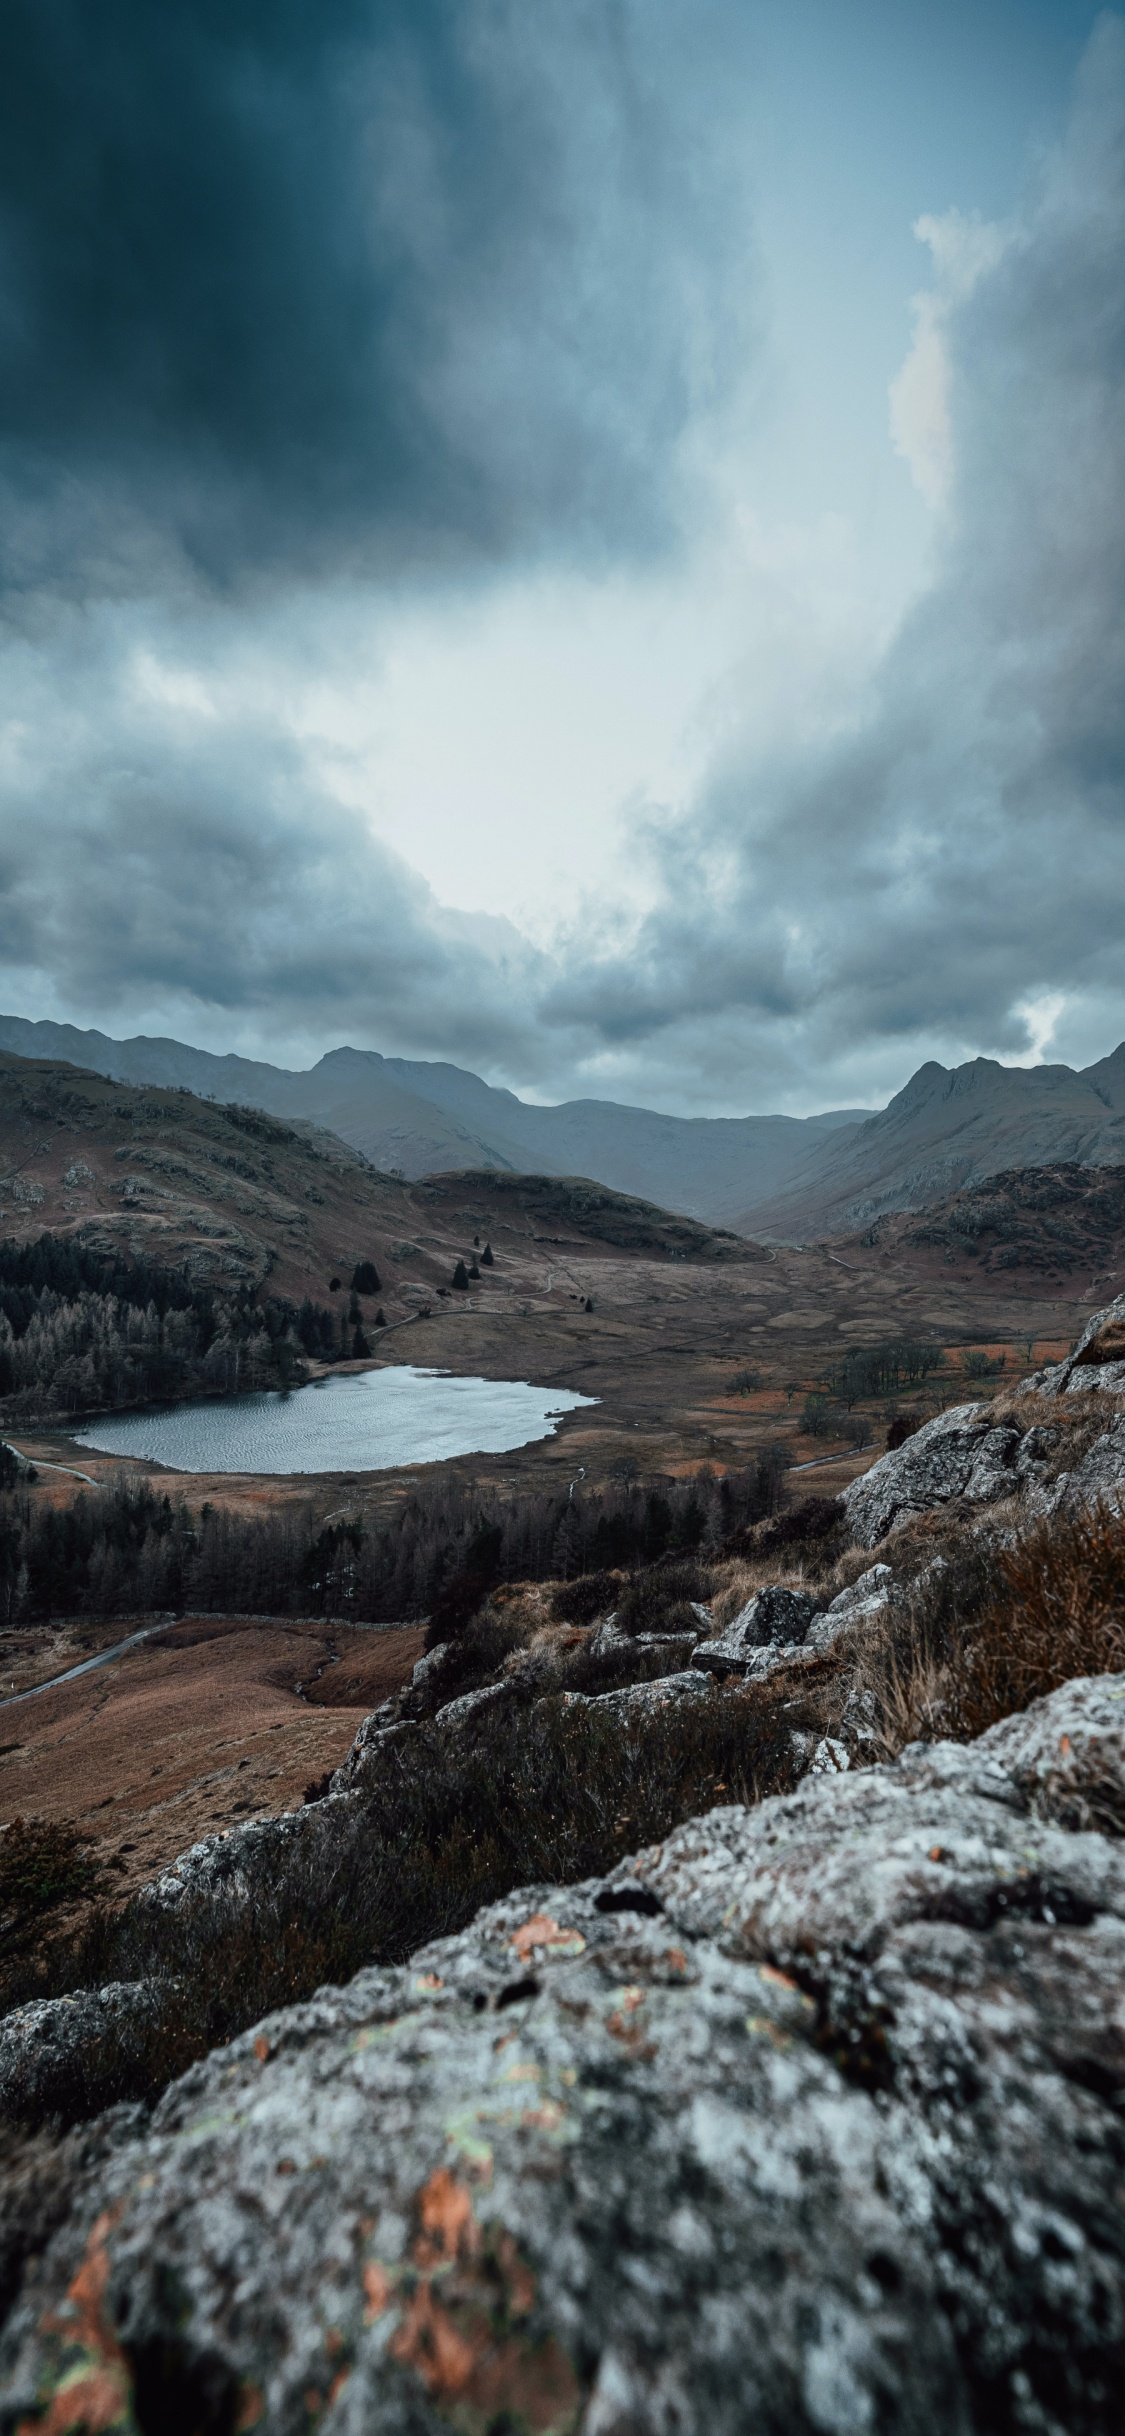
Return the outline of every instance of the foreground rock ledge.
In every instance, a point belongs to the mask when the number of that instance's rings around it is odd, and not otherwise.
[[[129,2109],[105,2120],[99,2170],[76,2178],[69,2219],[31,2275],[6,2333],[3,2427],[186,2429],[422,2436],[428,2431],[681,2435],[1039,2430],[1074,2436],[1120,2430],[1125,2340],[1125,1676],[1076,1682],[967,1747],[914,1745],[895,1765],[807,1782],[792,1796],[708,1814],[601,1882],[520,1892],[399,1970],[374,1970],[275,2017],[189,2072],[146,2123]]]

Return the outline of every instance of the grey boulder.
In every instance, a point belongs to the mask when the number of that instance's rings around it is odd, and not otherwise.
[[[1014,1428],[992,1426],[987,1405],[970,1403],[954,1408],[936,1417],[841,1492],[840,1498],[854,1539],[862,1546],[874,1547],[896,1526],[959,1496],[984,1504],[1016,1493],[1022,1484],[1016,1468],[1022,1433]]]
[[[788,1648],[801,1644],[823,1603],[809,1594],[780,1585],[770,1585],[755,1593],[720,1636],[698,1642],[692,1654],[692,1666],[716,1675],[753,1674],[758,1654],[774,1647]]]
[[[97,2166],[76,2166],[66,2220],[47,2242],[3,2335],[0,2426],[258,2429],[271,2436],[479,2436],[503,2428],[557,2436],[975,2436],[1030,2429],[1054,2436],[1118,2436],[1125,2321],[1121,2098],[1125,2085],[1125,1847],[1105,1832],[1063,1824],[1051,1772],[1064,1765],[1068,1800],[1125,1804],[1124,1677],[1070,1686],[972,1746],[915,1746],[891,1766],[809,1777],[796,1794],[697,1818],[602,1881],[516,1893],[399,1969],[375,1969],[276,2016],[190,2070],[144,2124],[109,2117]]]

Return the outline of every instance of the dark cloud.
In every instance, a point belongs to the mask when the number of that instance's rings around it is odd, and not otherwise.
[[[657,0],[225,0],[9,0],[0,18],[0,399],[9,582],[118,586],[156,568],[167,583],[169,542],[212,579],[283,564],[391,573],[422,560],[442,566],[549,546],[573,552],[653,546],[674,524],[676,444],[701,399],[722,389],[738,316],[723,266],[741,246],[722,166],[721,63]]]
[[[941,1041],[1018,1054],[1028,1047],[1027,1002],[1088,996],[1125,1010],[1125,69],[1122,20],[1102,19],[1081,73],[1069,137],[993,264],[972,285],[966,266],[980,232],[949,229],[937,304],[947,352],[954,469],[938,572],[885,658],[866,708],[845,736],[765,766],[747,750],[729,757],[689,822],[656,841],[665,881],[661,904],[621,954],[585,961],[578,940],[543,1017],[596,1032],[636,1056],[680,1066],[690,1054],[756,1079],[827,1070],[856,1053]]]

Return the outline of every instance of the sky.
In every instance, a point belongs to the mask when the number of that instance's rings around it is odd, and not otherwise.
[[[458,1063],[541,1102],[586,1095],[700,1115],[881,1105],[925,1059],[1092,1062],[1125,1038],[1125,19],[1063,0],[319,0],[9,0],[0,25],[0,1011],[178,1038],[302,1067],[338,1043]]]

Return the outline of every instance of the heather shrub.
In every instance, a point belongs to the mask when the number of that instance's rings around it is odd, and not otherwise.
[[[710,1574],[692,1561],[650,1567],[630,1580],[617,1605],[617,1624],[628,1634],[690,1632],[700,1627],[691,1602],[710,1599],[712,1584]]]
[[[818,1558],[826,1558],[830,1549],[835,1555],[847,1537],[846,1514],[836,1498],[813,1496],[767,1522],[759,1531],[756,1547],[758,1556],[767,1557],[777,1554],[804,1556],[815,1551]]]
[[[603,1570],[562,1585],[555,1593],[552,1602],[552,1612],[556,1620],[582,1626],[591,1624],[618,1604],[624,1588],[623,1576],[615,1572]]]
[[[100,1882],[101,1874],[77,1828],[67,1821],[28,1820],[18,1815],[0,1831],[0,1972],[7,1974],[20,1970],[48,1932],[58,1914],[90,1896]]]

